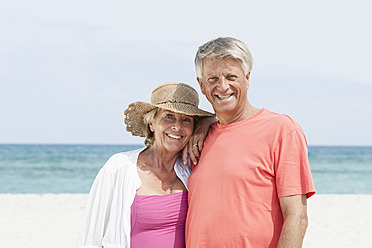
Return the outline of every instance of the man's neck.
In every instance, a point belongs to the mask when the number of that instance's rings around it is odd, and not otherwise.
[[[248,101],[246,106],[241,113],[237,113],[234,115],[231,114],[227,115],[220,115],[217,113],[216,113],[218,120],[219,123],[222,124],[229,124],[241,121],[249,118],[254,115],[260,111],[261,110],[253,106],[252,106]]]

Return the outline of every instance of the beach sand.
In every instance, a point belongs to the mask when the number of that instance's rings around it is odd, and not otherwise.
[[[73,248],[77,247],[77,240],[84,212],[87,195],[83,194],[0,194],[0,246],[16,248]],[[372,195],[327,195],[317,194],[308,200],[309,225],[305,238],[303,247],[312,248],[353,247],[357,248],[372,247]]]

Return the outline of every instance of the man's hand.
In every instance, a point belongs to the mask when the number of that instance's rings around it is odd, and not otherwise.
[[[210,126],[216,122],[217,122],[217,118],[214,116],[212,117],[204,117],[200,119],[199,120],[194,128],[193,134],[190,139],[188,143],[184,148],[182,154],[183,163],[187,165],[187,155],[189,155],[191,161],[195,166],[197,163],[204,145],[204,140],[206,137],[208,133]]]

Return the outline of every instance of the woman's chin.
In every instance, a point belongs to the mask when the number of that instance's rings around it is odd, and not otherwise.
[[[178,153],[183,149],[185,145],[183,144],[181,145],[169,145],[165,147],[165,150],[170,153]]]

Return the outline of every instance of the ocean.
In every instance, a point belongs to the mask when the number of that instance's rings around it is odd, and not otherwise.
[[[38,194],[49,193],[88,193],[95,177],[99,170],[111,155],[120,152],[141,148],[143,145],[0,145],[0,193],[34,193]],[[317,193],[324,194],[372,194],[372,147],[348,147],[326,146],[309,146],[309,153],[310,165]]]

